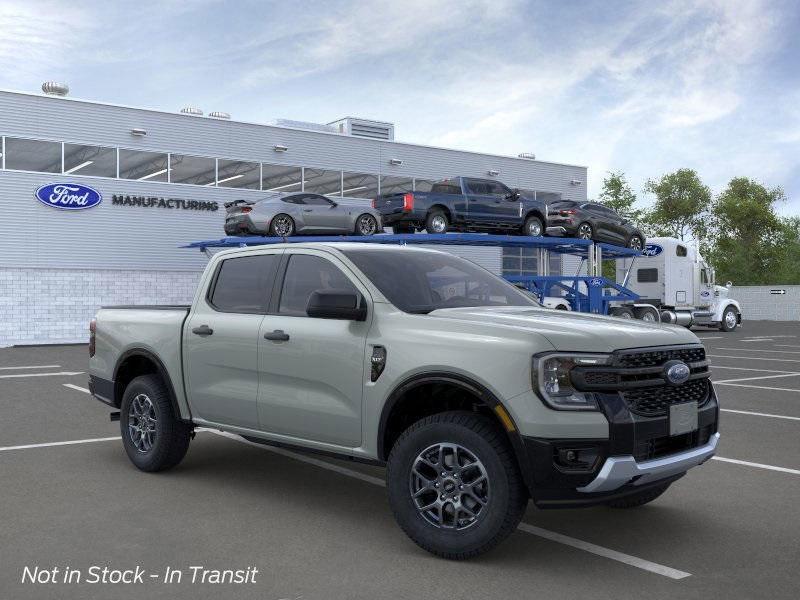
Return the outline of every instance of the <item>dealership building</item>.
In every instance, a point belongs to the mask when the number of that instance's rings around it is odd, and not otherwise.
[[[549,198],[586,200],[586,167],[539,161],[531,155],[508,157],[396,142],[393,124],[349,117],[326,124],[278,120],[268,125],[234,120],[224,113],[185,108],[175,113],[68,98],[66,86],[45,83],[42,94],[0,91],[0,208],[0,345],[81,342],[88,338],[88,322],[100,304],[189,303],[207,257],[199,251],[180,248],[191,241],[223,238],[224,203],[239,199],[257,200],[269,192],[310,191],[367,203],[379,193],[429,190],[433,181],[457,175],[490,178]],[[518,249],[457,247],[451,249],[501,274],[536,274],[539,269],[535,253]],[[64,194],[77,185],[97,192],[89,199],[82,197],[65,211],[44,200]],[[558,257],[551,259],[550,272],[559,272],[562,267]]]

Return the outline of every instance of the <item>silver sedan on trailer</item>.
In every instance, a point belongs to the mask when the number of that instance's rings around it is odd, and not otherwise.
[[[253,201],[239,200],[225,204],[226,212],[225,231],[227,235],[266,235],[282,237],[288,237],[298,234],[339,234],[368,236],[382,232],[381,217],[380,213],[367,204],[363,204],[356,199],[338,198],[334,200],[320,194],[302,192],[287,194],[275,194],[263,199]]]

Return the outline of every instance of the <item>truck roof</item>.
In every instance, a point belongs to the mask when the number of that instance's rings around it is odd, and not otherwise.
[[[355,250],[381,252],[385,252],[396,251],[400,249],[411,252],[441,252],[441,250],[411,245],[379,244],[370,244],[354,242],[338,242],[333,241],[329,242],[277,243],[228,249],[217,253],[214,255],[225,255],[255,253],[263,249],[272,248],[284,249],[293,248],[320,249],[331,249],[343,251],[350,250]]]

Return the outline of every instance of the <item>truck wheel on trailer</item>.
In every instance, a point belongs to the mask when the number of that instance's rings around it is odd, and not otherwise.
[[[732,306],[728,306],[723,313],[722,320],[720,324],[720,330],[726,332],[731,332],[735,330],[738,324],[738,316],[736,310]]]
[[[538,237],[542,235],[544,231],[542,221],[541,219],[535,216],[529,216],[525,221],[522,232],[523,235],[527,236]]]
[[[624,307],[616,307],[612,308],[609,312],[610,316],[614,316],[619,318],[628,319],[634,319],[634,312],[631,308],[622,306]]]
[[[449,224],[447,216],[441,209],[434,209],[429,212],[426,218],[425,225],[426,231],[431,234],[446,234]]]

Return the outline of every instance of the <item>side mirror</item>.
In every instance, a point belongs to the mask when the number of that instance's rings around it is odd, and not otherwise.
[[[512,201],[516,201],[520,198],[521,194],[520,195],[520,190],[515,188],[510,193],[505,196],[506,199]]]
[[[331,204],[330,208],[334,208],[338,207],[338,203],[334,201],[331,200]]]
[[[732,281],[728,281],[727,283],[726,281],[725,287],[729,288],[733,286]]]
[[[344,290],[317,290],[310,295],[306,311],[308,316],[314,318],[365,321],[367,313],[366,305],[360,294]]]

